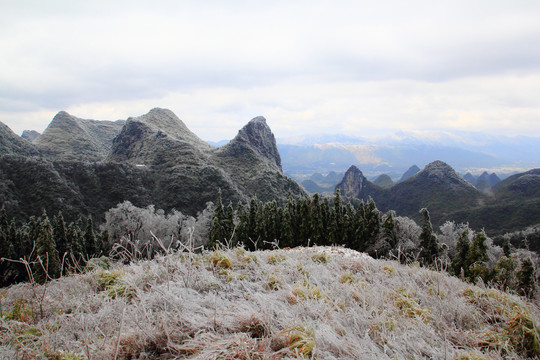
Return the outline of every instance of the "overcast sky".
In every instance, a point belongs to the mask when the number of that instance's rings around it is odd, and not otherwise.
[[[0,120],[20,134],[25,128],[43,131],[58,111],[65,110],[78,117],[102,120],[115,120],[144,114],[154,107],[170,108],[199,136],[207,140],[230,139],[251,118],[263,114],[277,137],[314,133],[343,133],[362,136],[405,130],[464,130],[509,135],[540,135],[540,1],[455,1],[293,1],[234,1],[54,1],[0,0]]]

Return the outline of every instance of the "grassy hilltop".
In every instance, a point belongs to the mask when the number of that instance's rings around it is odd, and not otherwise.
[[[318,359],[523,359],[540,357],[539,331],[540,313],[538,306],[514,295],[466,283],[445,273],[373,258],[345,248],[315,247],[284,250],[248,252],[240,248],[198,253],[176,252],[147,261],[139,260],[127,265],[95,259],[84,273],[60,278],[44,285],[20,284],[0,290],[0,358],[103,359],[278,359],[295,358]]]

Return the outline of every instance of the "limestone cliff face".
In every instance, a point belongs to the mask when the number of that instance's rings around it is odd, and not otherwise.
[[[60,160],[90,162],[101,161],[107,157],[112,145],[112,140],[120,131],[125,121],[100,121],[78,118],[69,114],[64,111],[60,111],[54,118],[42,135],[36,138],[33,142],[42,154],[53,160]]]
[[[220,149],[219,153],[224,156],[237,157],[242,157],[253,153],[259,156],[263,159],[268,160],[271,165],[282,171],[280,154],[277,148],[275,137],[266,122],[264,117],[260,116],[253,119],[241,129],[235,138],[226,145]]]

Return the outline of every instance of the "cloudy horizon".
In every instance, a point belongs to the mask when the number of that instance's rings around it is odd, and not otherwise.
[[[319,133],[340,133],[359,136],[405,131],[477,131],[495,135],[540,135],[540,104],[536,97],[540,92],[540,35],[540,3],[533,1],[407,1],[366,2],[362,1],[215,1],[162,1],[156,5],[141,1],[90,2],[68,1],[4,1],[0,24],[3,55],[0,59],[0,120],[19,134],[26,128],[42,132],[58,111],[65,110],[77,117],[104,120],[115,120],[144,114],[154,107],[170,108],[202,139],[215,141],[232,138],[247,121],[258,115],[265,116],[277,137]]]

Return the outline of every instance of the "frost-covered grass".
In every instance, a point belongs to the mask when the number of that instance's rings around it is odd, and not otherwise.
[[[126,265],[113,264],[108,268],[96,266],[86,273],[61,278],[45,285],[20,284],[0,290],[0,359],[252,359],[316,358],[321,359],[522,359],[540,356],[539,334],[540,312],[538,306],[513,295],[468,284],[442,273],[389,261],[375,260],[366,255],[342,248],[315,247],[284,250],[249,252],[242,249],[222,250],[201,253],[176,253]]]

